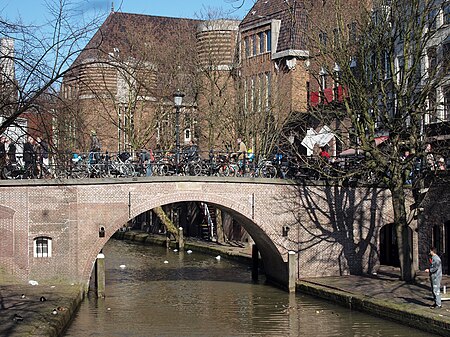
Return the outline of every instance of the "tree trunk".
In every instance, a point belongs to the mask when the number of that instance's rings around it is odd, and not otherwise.
[[[222,218],[222,211],[218,208],[216,208],[216,217],[217,235],[217,242],[221,244],[222,244],[225,242],[224,237],[223,225]]]
[[[160,220],[164,225],[169,233],[173,235],[178,242],[178,232],[176,227],[172,221],[171,221],[162,208],[163,207],[157,207],[153,209],[153,210]]]
[[[401,278],[403,281],[410,282],[415,278],[415,272],[412,268],[412,243],[409,235],[410,231],[407,220],[405,201],[406,200],[401,173],[398,177],[396,174],[393,178],[394,183],[391,188],[393,209],[394,213],[394,221],[398,246],[398,251],[401,273]]]

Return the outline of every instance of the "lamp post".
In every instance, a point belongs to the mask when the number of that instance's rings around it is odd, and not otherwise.
[[[334,77],[335,75],[334,88],[334,100],[337,101],[339,100],[339,93],[340,77],[341,69],[340,67],[336,62],[335,65],[333,69]]]
[[[326,82],[326,78],[328,74],[326,70],[322,67],[319,73],[320,80],[320,84],[321,100],[322,104],[324,104],[326,99],[325,96]]]
[[[176,174],[178,175],[179,171],[180,155],[180,149],[179,128],[179,119],[180,109],[182,105],[182,101],[185,94],[179,90],[177,90],[173,95],[174,101],[174,105],[176,109],[176,126],[175,124],[176,130]]]

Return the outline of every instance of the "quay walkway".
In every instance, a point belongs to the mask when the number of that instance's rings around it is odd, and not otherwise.
[[[419,272],[414,283],[407,283],[399,280],[400,272],[398,268],[382,266],[376,275],[329,277],[302,279],[297,281],[297,292],[303,293],[329,300],[353,310],[360,311],[403,324],[441,336],[450,336],[450,293],[445,294],[441,293],[443,300],[441,309],[431,309],[430,306],[433,302],[428,274],[424,272]],[[450,289],[450,276],[444,274],[441,287],[445,286]]]
[[[324,298],[352,309],[361,311],[417,328],[441,336],[450,336],[450,301],[443,301],[442,309],[429,309],[432,302],[428,277],[424,272],[420,272],[414,285],[399,281],[399,271],[395,268],[382,266],[376,275],[311,278],[297,280],[297,292]],[[32,286],[28,284],[16,285],[9,280],[0,272],[0,336],[61,336],[85,295],[81,285],[64,286],[58,285],[42,285]],[[185,238],[185,249],[194,249],[213,254],[220,254],[225,258],[232,258],[251,263],[251,253],[250,248],[238,243],[218,244]],[[143,232],[131,231],[120,233],[118,238],[140,242],[147,244],[164,244],[165,236],[147,234]],[[444,275],[442,286],[450,287],[450,276]],[[47,301],[40,301],[41,296],[45,297]],[[442,296],[450,298],[450,293]]]

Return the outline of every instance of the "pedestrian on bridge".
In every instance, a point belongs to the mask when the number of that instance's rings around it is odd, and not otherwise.
[[[437,251],[435,247],[430,248],[430,267],[424,271],[429,273],[432,288],[432,292],[434,301],[433,305],[429,308],[435,309],[434,308],[441,309],[441,304],[440,285],[442,277],[442,266],[440,257],[437,255]]]
[[[34,138],[30,136],[27,137],[27,142],[25,142],[23,147],[23,151],[24,171],[25,169],[24,178],[26,179],[31,178],[35,178],[36,174],[36,161],[35,142]]]
[[[91,156],[90,160],[93,161],[98,162],[99,158],[100,160],[100,156],[101,146],[100,141],[98,138],[95,130],[91,130],[91,143],[90,148]]]

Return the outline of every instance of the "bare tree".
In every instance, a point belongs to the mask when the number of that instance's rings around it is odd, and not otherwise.
[[[69,94],[62,94],[70,101],[78,102],[78,114],[84,126],[78,129],[83,139],[91,128],[101,130],[100,136],[104,139],[105,147],[110,150],[131,151],[144,147],[158,145],[166,149],[173,147],[175,118],[171,94],[177,89],[186,90],[188,99],[192,102],[196,95],[195,74],[195,36],[196,20],[164,18],[122,13],[111,13],[80,55],[73,65],[75,69],[71,75],[65,77],[63,91]]]
[[[318,121],[330,126],[344,148],[351,147],[358,153],[363,154],[363,158],[353,170],[348,167],[344,170],[338,165],[328,165],[324,175],[359,175],[366,172],[391,191],[402,279],[408,281],[414,278],[415,272],[412,267],[412,247],[409,237],[410,233],[406,198],[411,190],[404,172],[410,172],[417,160],[426,161],[426,137],[424,126],[431,116],[436,115],[435,93],[449,78],[445,61],[446,55],[436,57],[430,62],[429,52],[440,46],[440,37],[448,32],[447,26],[441,25],[437,18],[443,2],[414,0],[373,1],[373,7],[362,4],[349,16],[343,1],[337,0],[328,3],[336,14],[327,17],[328,23],[314,21],[321,28],[311,26],[311,31],[320,32],[310,36],[311,49],[313,53],[311,75],[317,79],[317,87],[320,94],[320,104],[310,110]],[[423,175],[416,174],[412,189],[423,187]],[[327,81],[331,80],[335,88],[341,86],[341,93],[331,92],[327,95]],[[408,157],[403,156],[406,149],[413,155]]]
[[[42,26],[30,25],[20,22],[15,22],[6,18],[0,18],[0,26],[2,45],[6,42],[6,48],[2,48],[0,56],[1,86],[2,93],[0,106],[1,113],[4,118],[0,126],[0,132],[4,132],[7,127],[15,123],[16,119],[37,106],[40,100],[45,102],[47,98],[41,99],[43,95],[57,97],[53,94],[58,91],[60,84],[70,65],[81,50],[87,39],[98,26],[101,16],[84,17],[78,12],[77,5],[68,1],[48,1],[47,6],[49,18]]]

